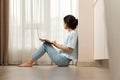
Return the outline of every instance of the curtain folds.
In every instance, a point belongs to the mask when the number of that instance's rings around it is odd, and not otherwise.
[[[0,0],[0,63],[1,65],[5,65],[8,64],[8,41],[9,27],[8,29],[9,25],[9,0]]]

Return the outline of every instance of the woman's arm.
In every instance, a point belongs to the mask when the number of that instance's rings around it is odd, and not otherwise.
[[[52,44],[59,49],[60,49],[69,53],[70,52],[72,51],[72,48],[66,46],[56,43],[56,41],[52,41]]]

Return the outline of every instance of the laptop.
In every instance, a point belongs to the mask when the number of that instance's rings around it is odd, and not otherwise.
[[[50,43],[48,44],[52,44],[48,39],[44,39],[40,38],[39,31],[38,32],[38,27],[36,25],[37,30],[37,34],[40,41]]]

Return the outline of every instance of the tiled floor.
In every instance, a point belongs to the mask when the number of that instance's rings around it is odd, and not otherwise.
[[[65,67],[49,66],[35,66],[30,68],[24,67],[20,68],[22,67],[12,66],[0,66],[0,80],[111,80],[110,77],[110,73],[108,69],[97,67],[74,67],[76,66]]]

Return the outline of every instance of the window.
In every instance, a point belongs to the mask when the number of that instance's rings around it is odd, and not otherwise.
[[[63,22],[63,18],[65,15],[72,14],[77,17],[78,17],[78,1],[80,0],[10,0],[10,21],[9,26],[10,24],[9,33],[9,49],[10,59],[12,60],[14,60],[10,62],[17,61],[18,59],[19,63],[23,58],[30,57],[30,53],[32,54],[37,47],[41,44],[43,44],[39,41],[37,33],[37,29],[38,29],[40,37],[44,37],[52,40],[56,40],[56,41],[61,43],[64,39],[65,32]],[[16,60],[12,58],[12,56],[16,56]],[[25,57],[23,57],[23,53],[24,55]],[[25,56],[26,54],[27,56]],[[21,58],[18,58],[19,57]]]

